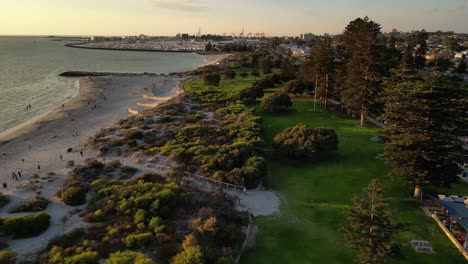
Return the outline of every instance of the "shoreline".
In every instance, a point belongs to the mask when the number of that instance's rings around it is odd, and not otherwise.
[[[0,131],[0,148],[12,140],[25,134],[41,126],[41,123],[48,122],[54,112],[60,110],[60,103],[56,106],[51,108],[45,112],[31,118],[12,127]],[[149,73],[122,73],[100,72],[76,71],[67,71],[59,74],[60,77],[73,78],[88,77],[88,76],[95,77],[136,77],[134,78],[143,77],[163,78],[180,77],[185,76],[196,68],[188,71],[176,72],[167,74]],[[231,54],[218,54],[214,55],[200,55],[205,57],[204,62],[198,67],[202,67],[219,63],[233,55]],[[71,101],[80,96],[81,87],[78,87],[78,90],[75,96],[71,97],[70,100],[61,102],[63,105]],[[19,133],[20,129],[23,132]]]
[[[147,52],[155,52],[176,53],[199,53],[203,51],[193,50],[174,50],[154,49],[141,49],[121,48],[115,48],[95,47],[91,47],[79,46],[83,44],[82,43],[76,44],[71,43],[73,44],[65,44],[66,47],[84,49],[105,50],[126,51]]]

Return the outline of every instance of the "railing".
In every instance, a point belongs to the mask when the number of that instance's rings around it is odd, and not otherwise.
[[[203,181],[219,186],[223,188],[236,190],[239,191],[245,191],[245,187],[233,184],[227,183],[213,179],[200,175],[188,172],[184,172],[184,175],[188,177],[189,178],[191,178]],[[161,170],[161,171],[174,169],[172,168],[174,167],[155,164],[148,164],[147,167],[154,168]]]

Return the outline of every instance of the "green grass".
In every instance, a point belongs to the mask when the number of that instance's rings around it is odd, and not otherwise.
[[[231,91],[235,92],[251,86],[254,81],[259,80],[264,76],[261,73],[259,77],[255,77],[251,75],[251,71],[247,71],[248,75],[246,78],[240,76],[240,70],[234,70],[236,73],[236,77],[233,79],[226,79],[222,75],[219,87],[206,86],[204,83],[202,78],[197,78],[187,81],[184,86],[184,89],[188,91],[195,90],[215,89],[219,89],[225,91]]]
[[[289,161],[276,157],[269,147],[267,150],[269,173],[265,180],[266,187],[277,192],[284,199],[278,216],[256,218],[259,229],[255,247],[245,253],[241,259],[242,264],[283,263],[352,263],[356,254],[345,246],[343,237],[338,228],[343,222],[343,209],[351,205],[352,197],[360,193],[372,178],[378,178],[385,189],[391,205],[395,210],[395,219],[405,225],[405,230],[398,235],[397,239],[402,245],[402,258],[392,259],[390,263],[466,263],[462,256],[439,229],[433,220],[424,215],[417,202],[410,198],[412,190],[407,187],[405,183],[392,180],[387,176],[388,170],[384,162],[375,158],[376,154],[383,152],[383,144],[370,141],[371,137],[377,133],[378,129],[369,127],[361,128],[357,126],[358,121],[339,117],[337,114],[325,112],[317,108],[317,112],[312,112],[312,101],[307,99],[297,99],[290,112],[276,115],[266,113],[258,108],[258,112],[264,119],[266,145],[271,146],[272,138],[286,128],[303,122],[313,127],[326,127],[335,129],[340,139],[339,151],[335,158],[315,163]],[[416,254],[407,243],[412,239],[422,239],[429,240],[437,254]],[[468,192],[468,185],[457,185],[453,190],[440,189],[439,191],[451,194],[455,192]]]

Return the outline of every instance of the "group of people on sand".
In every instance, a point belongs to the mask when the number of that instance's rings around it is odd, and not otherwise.
[[[30,105],[29,103],[26,107],[26,110],[28,110],[32,109],[31,103]]]

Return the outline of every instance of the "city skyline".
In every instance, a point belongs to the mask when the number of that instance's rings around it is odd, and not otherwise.
[[[222,34],[239,34],[245,27],[245,33],[264,32],[271,36],[290,36],[308,32],[319,34],[334,34],[341,33],[347,23],[357,17],[367,16],[382,25],[382,30],[386,32],[396,29],[403,31],[423,29],[430,31],[440,30],[467,33],[468,0],[453,0],[448,4],[432,0],[426,1],[418,0],[407,3],[402,0],[389,1],[352,0],[354,1],[332,0],[324,2],[313,0],[291,0],[286,3],[276,0],[255,0],[251,1],[241,0],[227,3],[211,0],[121,0],[117,1],[103,0],[97,3],[90,0],[73,1],[46,0],[42,1],[24,0],[20,1],[10,0],[3,0],[0,6],[0,23],[8,26],[0,27],[0,35],[134,35],[138,34],[155,35],[174,35],[178,33],[196,34],[200,25],[203,33]]]

